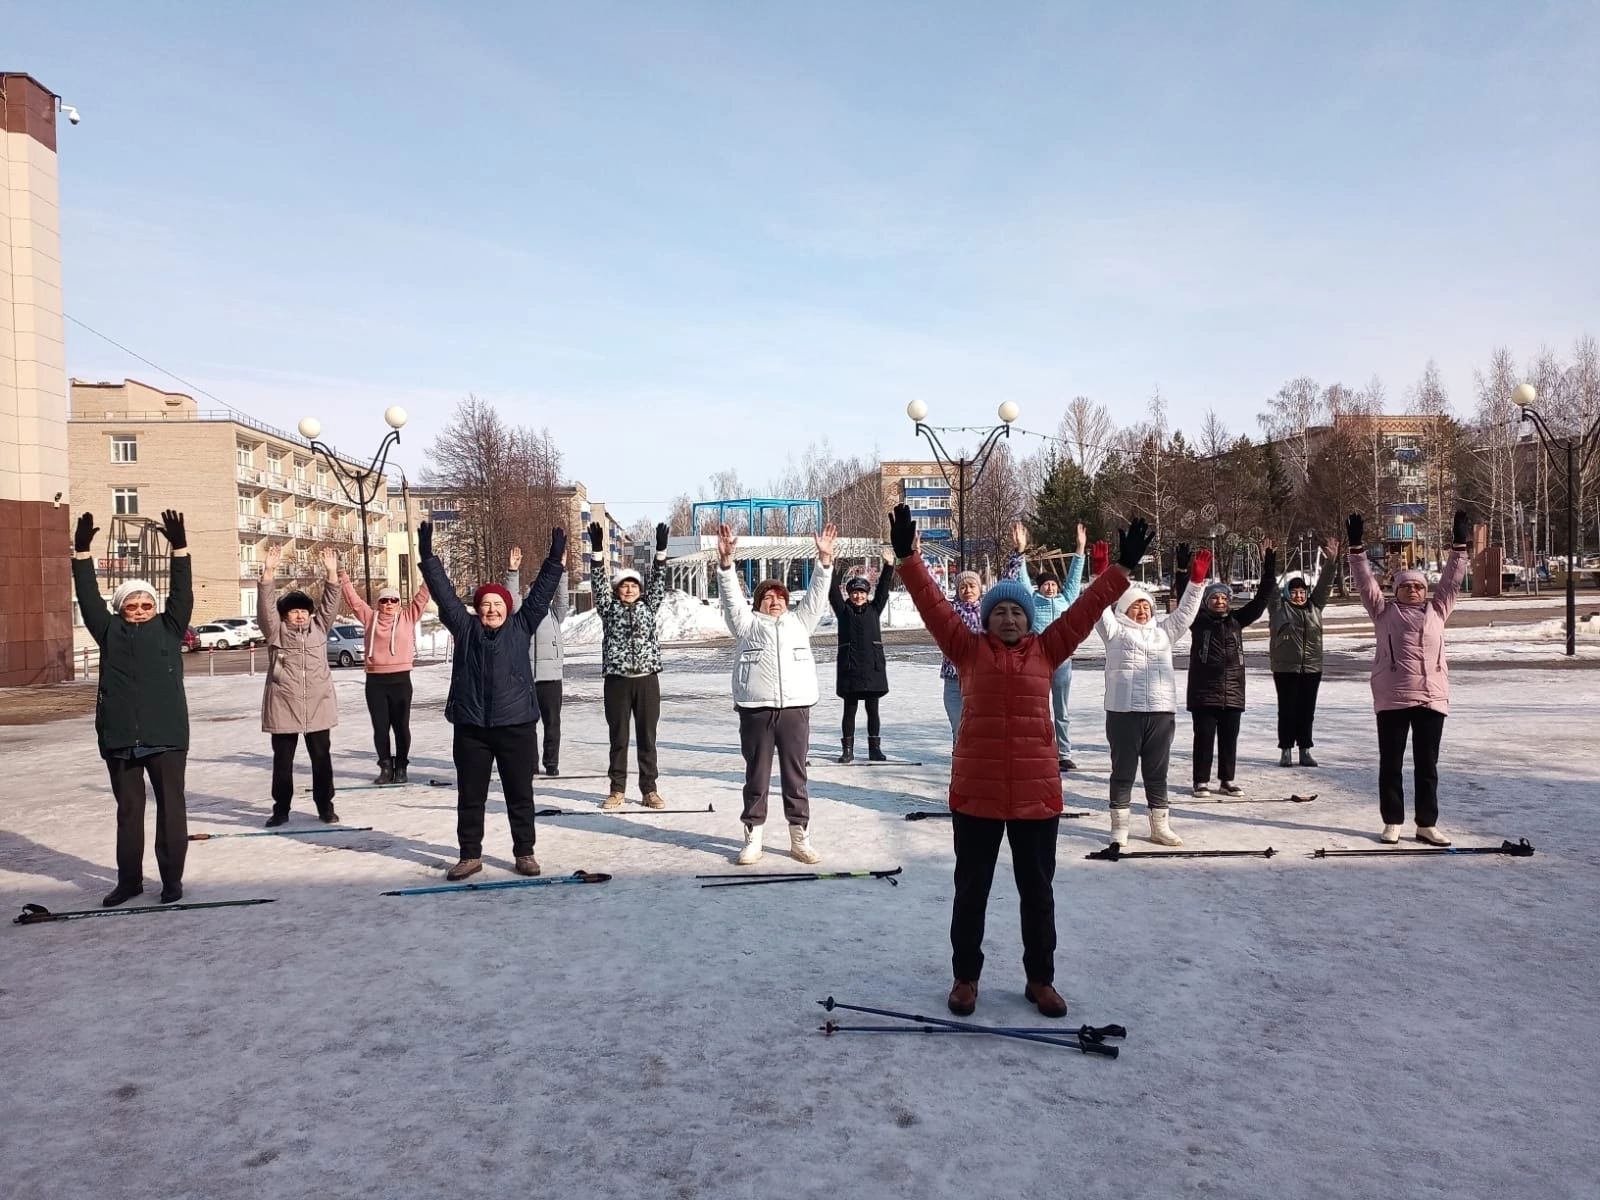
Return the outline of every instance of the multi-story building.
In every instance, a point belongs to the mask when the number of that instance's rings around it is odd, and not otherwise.
[[[278,585],[307,584],[320,577],[320,549],[332,545],[358,588],[364,579],[361,523],[357,504],[347,496],[327,464],[302,439],[233,410],[201,410],[191,396],[166,392],[136,381],[94,383],[72,380],[68,434],[72,514],[92,511],[102,531],[95,555],[104,593],[109,595],[118,581],[156,569],[146,525],[159,524],[159,513],[167,507],[185,512],[194,572],[196,623],[231,615],[255,616],[260,563],[268,546],[282,546]],[[388,513],[381,501],[368,509],[373,588],[386,581]],[[368,465],[340,458],[354,473]]]
[[[903,502],[912,509],[924,540],[933,543],[953,541],[957,525],[959,498],[936,461],[887,461],[824,499],[826,519],[838,525],[842,533],[852,536],[883,538],[883,514]]]

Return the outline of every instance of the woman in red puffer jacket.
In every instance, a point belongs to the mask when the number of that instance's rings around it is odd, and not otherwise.
[[[981,947],[988,896],[1002,836],[1010,841],[1021,907],[1027,997],[1045,1016],[1064,1017],[1068,1006],[1053,986],[1055,939],[1053,885],[1061,796],[1050,688],[1054,672],[1088,635],[1100,613],[1129,587],[1127,563],[1137,564],[1150,540],[1143,521],[1135,519],[1122,537],[1121,570],[1108,570],[1039,635],[1031,634],[1032,598],[1018,582],[1002,580],[984,595],[981,608],[983,633],[969,630],[932,579],[918,552],[918,534],[908,506],[900,505],[891,513],[891,539],[906,586],[933,639],[957,669],[964,704],[954,754],[949,798],[955,842],[955,893],[951,930],[954,982],[947,1003],[951,1011],[962,1016],[974,1011],[983,958]]]

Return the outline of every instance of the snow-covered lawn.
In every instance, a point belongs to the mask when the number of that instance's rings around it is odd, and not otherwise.
[[[1585,1197],[1600,1195],[1592,1112],[1600,1071],[1600,866],[1594,670],[1461,672],[1443,750],[1443,825],[1463,845],[1529,837],[1536,857],[1312,860],[1313,848],[1370,846],[1376,827],[1373,723],[1364,680],[1325,683],[1315,773],[1276,767],[1271,679],[1252,674],[1240,780],[1257,796],[1316,791],[1313,805],[1177,803],[1173,822],[1192,848],[1277,848],[1274,859],[1087,863],[1107,832],[1100,672],[1086,661],[1073,690],[1082,774],[1068,781],[1067,805],[1095,815],[1063,823],[1058,881],[1058,982],[1077,1022],[1126,1024],[1130,1035],[1118,1061],[983,1037],[820,1035],[820,997],[944,1016],[951,886],[948,822],[904,822],[904,811],[941,804],[949,738],[933,666],[895,660],[885,711],[887,749],[924,766],[813,767],[814,837],[828,869],[904,867],[901,885],[846,881],[700,891],[693,874],[735,870],[741,773],[726,676],[673,649],[663,681],[662,790],[674,807],[716,806],[708,815],[540,820],[538,854],[546,872],[611,871],[608,885],[392,899],[380,891],[437,880],[456,850],[451,790],[342,791],[339,814],[370,834],[218,840],[190,847],[187,900],[275,897],[274,905],[0,929],[0,1191],[8,1200],[481,1196],[668,1197]],[[0,901],[91,908],[113,881],[113,811],[88,718],[0,732],[9,785],[0,796]],[[267,738],[258,732],[259,678],[192,679],[191,831],[256,830],[267,811]],[[1015,892],[1003,861],[993,896],[979,1022],[1043,1025],[1023,1000]],[[412,779],[451,778],[442,667],[418,671]],[[597,678],[569,680],[562,767],[569,776],[604,769]],[[346,785],[372,773],[360,674],[341,672],[335,762]],[[540,780],[540,803],[591,811],[603,779]],[[503,807],[490,800],[486,879],[511,878]],[[813,745],[837,746],[837,699],[814,711]],[[1188,779],[1188,720],[1181,718],[1174,781]],[[761,869],[794,867],[772,852]]]

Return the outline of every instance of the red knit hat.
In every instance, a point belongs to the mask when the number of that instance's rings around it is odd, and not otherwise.
[[[788,590],[782,582],[776,579],[767,579],[758,583],[755,588],[752,601],[753,607],[759,609],[765,596],[769,592],[774,591],[779,592],[787,604],[789,596]]]
[[[498,595],[504,603],[508,615],[513,611],[514,603],[511,593],[502,585],[494,583],[487,583],[478,587],[472,595],[471,602],[475,611],[481,612],[481,603],[484,597],[491,595]]]

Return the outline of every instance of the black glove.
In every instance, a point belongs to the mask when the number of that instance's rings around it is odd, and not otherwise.
[[[663,523],[657,523],[655,531],[655,548],[658,554],[666,551],[669,535],[669,528],[667,524]]]
[[[559,563],[565,563],[567,540],[564,528],[556,527],[551,529],[550,546],[548,556],[549,561]]]
[[[602,552],[604,547],[604,530],[598,522],[591,522],[587,529],[592,552],[598,554]]]
[[[1180,542],[1175,546],[1174,563],[1176,572],[1186,572],[1191,564],[1191,548],[1187,542]]]
[[[80,553],[91,552],[94,535],[100,531],[94,525],[92,514],[85,512],[80,515],[77,523],[74,538],[74,551]]]
[[[161,515],[165,535],[173,551],[187,548],[187,542],[184,518],[183,514],[175,510],[164,510]]]
[[[1467,512],[1463,510],[1455,510],[1452,526],[1452,545],[1457,546],[1464,546],[1468,544],[1471,534],[1471,522]]]
[[[890,541],[897,559],[909,558],[915,550],[916,525],[908,505],[896,505],[889,515],[890,521]]]
[[[1275,549],[1270,549],[1264,552],[1263,559],[1263,578],[1271,578],[1275,579],[1277,573],[1276,568],[1276,553]]]
[[[1351,513],[1346,520],[1346,544],[1349,549],[1356,549],[1364,546],[1364,517],[1359,513]]]
[[[1142,518],[1133,517],[1127,529],[1121,531],[1118,559],[1118,564],[1130,573],[1138,567],[1152,539],[1147,523]]]
[[[424,560],[433,557],[432,537],[433,531],[433,525],[431,521],[424,520],[419,523],[417,529],[419,559]]]

